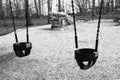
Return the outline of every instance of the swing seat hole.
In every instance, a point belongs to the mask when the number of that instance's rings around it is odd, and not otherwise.
[[[13,44],[13,48],[15,52],[16,56],[21,57],[23,57],[29,55],[31,51],[32,47],[32,43],[28,42],[22,42],[20,43],[15,43]]]
[[[88,48],[85,48],[81,49],[75,50],[75,58],[77,62],[77,63],[80,67],[80,68],[84,70],[88,69],[94,65],[98,57],[98,52],[95,51],[95,49]]]

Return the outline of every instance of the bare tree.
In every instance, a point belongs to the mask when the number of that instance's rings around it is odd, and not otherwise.
[[[36,0],[34,0],[34,2],[36,13],[37,18],[39,18],[39,13]]]
[[[39,18],[41,15],[41,0],[38,0],[39,10]]]
[[[58,0],[58,12],[61,12],[61,0]]]
[[[50,11],[50,0],[47,0],[48,6],[48,24],[50,24],[50,13],[49,15]]]
[[[114,9],[114,0],[111,0],[111,4],[112,10],[111,10],[113,13]]]
[[[2,0],[0,0],[0,17],[2,17]]]
[[[9,11],[10,13],[9,8],[9,0],[6,0],[6,17],[9,18]]]
[[[25,8],[26,14],[26,18],[28,18],[28,21],[26,21],[26,25],[30,25],[29,26],[33,25],[33,24],[30,17],[29,8],[29,0],[25,0]]]
[[[14,4],[15,8],[16,12],[15,10],[16,14],[16,18],[19,18],[21,7],[21,3],[20,5],[21,0],[14,0]]]
[[[41,13],[43,13],[44,11],[44,0],[41,0]],[[43,14],[41,14],[41,15],[42,15]]]
[[[116,7],[120,7],[120,0],[115,0],[115,5]]]
[[[64,2],[65,4],[65,1],[63,0],[62,5],[63,3],[62,7],[62,11],[65,11],[64,7],[65,8]]]
[[[81,3],[84,1],[78,0],[74,0],[76,1],[76,5],[80,8],[79,9],[80,14],[83,13],[83,8],[82,10]]]
[[[92,20],[94,20],[95,12],[95,0],[92,0]]]
[[[3,10],[2,1],[3,0],[0,0],[0,16],[3,22],[3,26],[6,27],[6,23],[7,23],[5,19],[5,15]]]

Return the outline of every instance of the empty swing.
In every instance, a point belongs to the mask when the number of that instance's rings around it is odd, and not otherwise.
[[[103,0],[101,0],[100,10],[99,13],[99,17],[97,30],[96,41],[95,45],[95,49],[90,48],[86,48],[78,49],[78,42],[77,35],[76,26],[75,17],[74,8],[74,4],[73,0],[72,0],[72,4],[73,18],[74,25],[75,39],[75,48],[76,46],[75,54],[75,58],[77,62],[78,66],[79,64],[80,69],[84,70],[88,69],[93,66],[96,62],[96,61],[98,58],[98,47],[99,33],[101,19],[101,15],[102,11]]]
[[[17,57],[24,57],[30,54],[32,46],[32,43],[30,42],[29,41],[28,26],[28,5],[26,5],[26,30],[27,42],[18,42],[18,37],[17,36],[15,24],[14,19],[13,13],[12,9],[11,0],[9,0],[10,7],[12,20],[14,31],[16,43],[13,44],[13,49]],[[26,4],[28,4],[26,0],[25,0],[26,2]]]

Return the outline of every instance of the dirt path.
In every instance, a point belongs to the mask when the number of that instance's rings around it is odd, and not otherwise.
[[[101,25],[100,32],[99,54],[99,57],[95,65],[91,68],[85,71],[79,69],[79,67],[76,62],[74,58],[74,38],[73,25],[69,26],[69,29],[64,31],[51,31],[50,29],[50,25],[43,26],[39,27],[34,27],[29,29],[30,37],[30,42],[31,40],[33,46],[31,54],[27,57],[21,58],[16,57],[12,49],[12,46],[15,41],[14,40],[14,35],[13,33],[0,37],[0,56],[1,54],[0,61],[0,80],[107,80],[120,79],[120,52],[120,34],[119,36],[120,31],[120,27],[118,26],[113,26],[116,24],[109,20],[103,20]],[[94,48],[96,33],[97,25],[97,21],[90,21],[86,23],[77,23],[77,27],[79,42],[79,48],[87,47]],[[21,41],[25,41],[25,30],[17,30],[20,42]],[[12,56],[12,58],[8,58]]]

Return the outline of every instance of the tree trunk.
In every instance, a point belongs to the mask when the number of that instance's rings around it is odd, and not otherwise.
[[[118,6],[120,9],[120,0],[118,0]]]
[[[2,0],[0,0],[0,19],[2,16]]]
[[[42,7],[40,8],[42,8],[41,15],[44,15],[44,0],[41,1],[42,5],[41,3]]]
[[[81,15],[83,12],[83,11],[80,4],[78,5],[79,9]]]
[[[110,0],[108,0],[107,5],[107,13],[111,12],[110,11]]]
[[[100,0],[98,0],[98,8],[100,5]]]
[[[3,10],[2,1],[3,0],[0,0],[0,18],[1,18],[3,22],[3,26],[6,27],[6,24],[4,23],[7,23],[5,19],[5,15]]]
[[[87,0],[85,0],[84,5],[85,3],[85,9],[87,9]]]
[[[91,8],[90,4],[90,0],[89,1],[89,10]]]
[[[61,0],[58,0],[58,12],[61,12]]]
[[[50,13],[49,15],[50,11],[50,0],[47,0],[48,6],[48,24],[50,24]]]
[[[9,18],[9,11],[10,13],[9,8],[9,2],[10,1],[6,0],[6,17]]]
[[[19,18],[20,13],[19,6],[19,1],[18,0],[14,0],[14,3],[16,11],[16,18]]]
[[[111,0],[111,6],[112,8],[111,12],[114,12],[114,0]]]
[[[41,0],[38,0],[39,10],[39,18],[41,15]]]
[[[36,0],[34,0],[35,7],[36,13],[37,18],[39,18],[38,7],[37,9],[37,4]]]
[[[30,17],[29,8],[29,0],[25,0],[25,5],[26,17],[26,25],[30,26],[33,25],[33,24]]]
[[[95,12],[95,0],[92,0],[92,20],[94,20]]]
[[[64,6],[65,1],[63,0],[63,4],[62,2],[63,6],[62,9],[64,13],[65,9],[65,4]]]
[[[115,0],[115,8],[117,5],[117,0]]]
[[[84,13],[83,12],[81,5],[81,2],[78,0],[76,0],[76,5],[77,5],[79,9],[79,13],[80,15]]]

